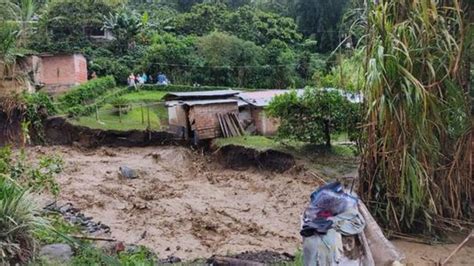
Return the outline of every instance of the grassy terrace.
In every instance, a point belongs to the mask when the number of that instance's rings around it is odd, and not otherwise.
[[[356,156],[357,150],[354,145],[346,145],[335,144],[329,149],[324,146],[292,141],[288,142],[280,142],[273,138],[261,136],[241,136],[243,137],[223,138],[215,140],[214,144],[218,147],[223,147],[227,145],[236,145],[263,151],[271,149],[280,151],[291,154],[299,161],[309,169],[319,173],[324,176],[330,178],[335,178],[342,175],[347,175],[355,172],[358,165],[358,156]],[[334,137],[335,143],[346,141],[346,135],[342,134]]]
[[[163,123],[167,122],[167,111],[163,103],[159,103],[167,92],[157,91],[137,91],[120,96],[130,102],[131,108],[127,113],[123,113],[120,120],[119,111],[110,104],[106,104],[98,109],[98,121],[96,118],[96,113],[87,116],[83,116],[71,121],[75,124],[92,128],[110,130],[123,130],[123,131],[136,129],[143,130],[148,127],[148,111],[149,109],[150,124],[150,128],[154,130],[161,130]]]

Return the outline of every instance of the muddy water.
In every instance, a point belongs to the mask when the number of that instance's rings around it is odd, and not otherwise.
[[[146,246],[158,253],[160,257],[177,256],[185,260],[210,257],[215,254],[223,255],[240,253],[246,251],[261,251],[266,250],[293,253],[300,247],[299,226],[299,213],[306,206],[309,195],[318,184],[318,180],[302,172],[288,172],[280,174],[248,169],[244,171],[227,169],[216,163],[217,158],[201,154],[182,147],[112,148],[102,148],[94,150],[81,150],[70,147],[35,147],[29,149],[28,154],[32,160],[43,154],[60,154],[65,162],[65,171],[56,178],[61,186],[60,202],[71,202],[88,216],[111,227],[112,237],[122,241]],[[397,240],[393,243],[407,255],[408,265],[432,265],[449,255],[456,244],[432,246]],[[473,265],[474,257],[474,239],[455,256],[449,265]],[[138,170],[140,178],[131,180],[120,177],[118,173],[119,167],[124,165]]]
[[[65,159],[65,170],[58,178],[61,188],[60,201],[71,201],[87,215],[110,226],[113,237],[126,242],[147,246],[162,257],[173,255],[188,260],[196,258],[208,257],[214,254],[229,254],[251,251],[270,250],[280,252],[294,253],[300,245],[300,237],[298,232],[300,211],[306,206],[309,193],[317,186],[319,181],[303,173],[291,172],[276,174],[256,170],[238,171],[225,168],[214,162],[215,158],[206,155],[202,156],[182,147],[112,148],[82,151],[66,147],[39,147],[31,149],[31,155],[46,153],[58,153]],[[136,169],[140,178],[131,180],[125,179],[118,175],[118,168],[124,165]]]

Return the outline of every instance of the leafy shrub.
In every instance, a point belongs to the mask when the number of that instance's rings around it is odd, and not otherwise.
[[[82,231],[79,227],[72,224],[68,222],[63,218],[61,214],[55,213],[49,213],[42,216],[48,223],[46,226],[38,228],[34,231],[34,235],[37,240],[42,244],[68,243],[70,243],[75,240],[69,238],[68,236],[74,234],[78,234]]]
[[[33,231],[37,228],[43,226],[43,220],[37,216],[37,210],[30,197],[29,193],[14,183],[5,175],[0,175],[0,265],[14,265],[18,263],[22,264],[28,261],[33,255],[35,248],[35,241],[33,235]]]
[[[112,99],[111,103],[114,108],[116,108],[118,113],[128,113],[128,112],[130,108],[130,101],[125,98],[121,97],[116,97]]]
[[[121,97],[117,97],[113,99],[112,98],[111,104],[116,108],[125,108],[129,106],[130,104],[130,102],[125,98]]]
[[[94,79],[73,88],[67,93],[63,95],[58,99],[61,105],[64,110],[87,104],[94,100],[98,97],[104,94],[108,91],[116,87],[115,79],[111,76],[106,76],[106,77]]]
[[[93,104],[87,105],[81,105],[72,107],[67,110],[67,114],[71,117],[85,116],[91,114],[106,103],[109,99],[120,96],[129,92],[129,88],[123,88],[118,90],[112,91],[104,95],[96,100]]]
[[[54,178],[55,174],[59,174],[63,168],[63,160],[58,156],[41,156],[37,167],[28,167],[26,174],[27,182],[28,186],[35,190],[41,190],[46,189],[50,191],[53,195],[57,196],[59,193],[59,186]]]
[[[101,250],[97,248],[93,247],[89,245],[82,245],[77,254],[73,257],[72,265],[76,265],[80,266],[85,265],[113,265],[136,266],[148,266],[157,265],[155,255],[144,247],[140,246],[136,251],[124,251],[119,253],[118,258],[114,256],[110,256],[106,254]]]
[[[7,176],[16,182],[20,182],[35,191],[48,190],[55,196],[59,194],[59,186],[55,180],[54,176],[62,171],[64,162],[61,157],[57,156],[46,155],[39,157],[39,161],[37,165],[32,165],[27,163],[25,153],[22,151],[19,155],[15,156],[12,153],[9,147],[0,148],[0,175]]]
[[[25,116],[26,124],[25,128],[31,128],[36,139],[41,142],[44,142],[44,127],[43,122],[48,116],[53,115],[57,113],[57,108],[50,97],[44,93],[39,92],[35,93],[26,93],[22,96],[26,104],[26,112]]]
[[[296,91],[276,96],[271,102],[266,111],[272,116],[281,119],[281,124],[278,130],[278,134],[280,138],[284,138],[317,144],[325,143],[327,146],[331,146],[331,134],[354,130],[350,126],[357,125],[359,117],[357,112],[358,108],[345,97],[338,91],[329,91],[307,88],[302,95],[298,95]]]
[[[110,75],[114,77],[116,81],[122,84],[125,84],[129,75],[132,71],[126,64],[123,64],[122,59],[118,59],[109,57],[99,57],[92,59],[89,65],[89,71],[95,71],[98,76]]]

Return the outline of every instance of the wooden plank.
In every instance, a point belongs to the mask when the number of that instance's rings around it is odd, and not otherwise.
[[[226,135],[226,138],[231,137],[231,133],[229,128],[228,127],[224,118],[222,114],[219,114],[219,116],[223,124]]]
[[[232,136],[239,136],[239,135],[231,121],[229,116],[228,115],[224,115],[224,118],[230,130]]]
[[[238,128],[238,122],[237,124],[233,117],[233,115],[232,117],[233,113],[229,113],[228,115],[230,122],[231,120],[232,126],[233,126],[235,131],[236,131],[238,136],[241,136],[242,135],[242,131],[241,133],[239,126]]]
[[[225,133],[223,124],[219,114],[216,114],[220,127],[223,137],[226,137],[226,133]]]
[[[241,123],[240,122],[240,121],[235,113],[232,113],[232,115],[234,118],[243,136],[244,134],[245,136],[245,131]]]

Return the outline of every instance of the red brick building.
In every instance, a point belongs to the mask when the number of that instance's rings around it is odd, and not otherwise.
[[[43,91],[49,94],[58,94],[65,91],[71,87],[86,82],[88,77],[87,72],[87,62],[84,56],[80,54],[61,54],[57,55],[47,54],[41,54],[39,55],[32,55],[19,60],[15,70],[5,74],[5,71],[0,72],[4,75],[0,80],[0,96],[14,93],[18,93],[24,90],[32,92],[39,88]]]
[[[87,62],[84,56],[80,54],[71,54],[67,55],[40,55],[41,60],[38,79],[41,84],[44,84],[44,90],[51,94],[55,94],[63,92],[73,86],[86,82],[88,78],[87,71]]]

